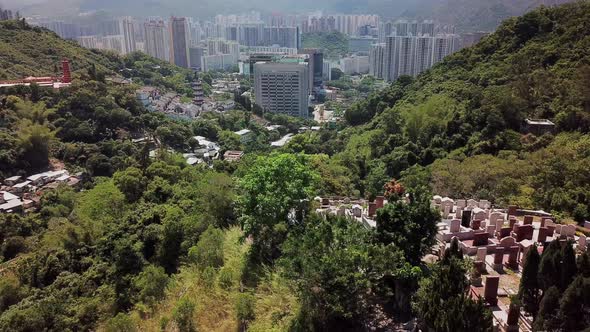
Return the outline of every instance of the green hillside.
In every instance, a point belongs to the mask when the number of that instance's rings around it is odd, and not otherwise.
[[[89,167],[93,156],[104,161],[119,154],[118,148],[128,148],[124,145],[113,147],[131,135],[140,135],[149,127],[155,127],[169,122],[162,115],[148,114],[144,107],[136,100],[135,91],[140,85],[150,85],[189,96],[193,93],[189,84],[195,76],[191,71],[137,52],[122,57],[112,53],[86,49],[73,42],[63,40],[55,34],[44,29],[32,27],[21,21],[0,21],[0,78],[15,79],[31,75],[40,76],[61,74],[61,58],[70,59],[74,79],[70,88],[57,90],[42,88],[37,86],[5,88],[0,89],[2,97],[0,124],[0,177],[39,171],[47,167],[51,157],[70,163],[72,167]],[[107,83],[106,76],[119,74],[132,80],[133,84],[121,86]],[[113,173],[112,165],[102,165],[103,174],[109,175]],[[106,150],[101,152],[103,144]]]
[[[318,144],[323,143],[323,151],[334,155],[336,159],[351,169],[351,177],[363,194],[377,194],[388,177],[398,178],[408,173],[408,168],[414,165],[429,165],[438,159],[450,158],[461,161],[474,155],[488,155],[497,156],[505,150],[513,152],[520,160],[527,157],[523,154],[548,146],[555,138],[549,134],[540,137],[522,134],[524,118],[549,119],[555,123],[557,133],[573,132],[588,133],[590,127],[590,2],[580,2],[555,8],[541,8],[523,16],[505,21],[496,32],[473,47],[460,51],[417,78],[402,77],[389,88],[354,105],[347,111],[345,118],[353,127],[331,137],[324,135],[317,138]],[[539,172],[506,186],[501,195],[475,189],[467,191],[443,189],[450,193],[463,195],[478,194],[484,198],[506,202],[519,195],[519,185],[525,185],[540,195],[528,205],[572,213],[575,206],[589,203],[589,179],[560,179],[571,184],[556,183],[530,178]],[[561,204],[553,195],[569,196],[573,203]],[[480,174],[487,169],[481,168],[470,171]],[[542,183],[550,184],[551,188],[544,188]],[[583,158],[579,162],[583,164],[588,160]]]
[[[344,56],[348,53],[348,37],[340,32],[319,32],[315,33],[307,33],[302,35],[302,42],[303,48],[318,48],[323,50],[325,57],[332,59],[338,59]]]
[[[415,15],[422,17],[428,17],[435,18],[438,22],[455,26],[458,31],[494,31],[504,20],[514,16],[519,16],[543,4],[549,6],[557,5],[573,1],[569,0],[521,0],[517,1],[511,0],[426,0],[419,6]]]
[[[0,23],[0,79],[12,79],[30,75],[34,76],[55,75],[57,66],[57,73],[61,73],[60,62],[63,58],[69,59],[74,72],[80,72],[87,69],[93,64],[101,71],[110,72],[116,68],[119,59],[114,55],[82,48],[76,42],[63,40],[53,32],[41,28],[28,26],[16,21],[5,21]]]

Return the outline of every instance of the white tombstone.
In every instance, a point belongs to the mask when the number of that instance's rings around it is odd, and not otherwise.
[[[352,208],[352,212],[355,217],[361,217],[362,215],[362,209],[360,205],[354,205]]]
[[[575,235],[576,230],[576,226],[572,224],[570,224],[565,226],[566,230],[566,234],[564,234],[568,237],[574,237]],[[563,233],[563,229],[562,227],[562,231]]]
[[[487,200],[480,200],[478,206],[482,209],[489,209],[489,208],[491,205],[489,201]]]
[[[515,238],[511,236],[507,236],[509,237],[502,238],[498,246],[501,247],[508,248],[516,245],[517,243]]]
[[[587,245],[587,239],[585,235],[581,235],[578,240],[578,248],[582,251],[586,251]]]
[[[500,219],[496,220],[496,230],[499,231],[501,230],[504,224],[504,220],[503,219]]]
[[[462,216],[463,208],[457,207],[455,214],[456,219],[457,218],[461,218]]]
[[[453,210],[454,202],[451,198],[446,197],[442,199],[440,205],[441,203],[441,211],[443,211],[448,207],[450,212],[451,211]]]
[[[478,247],[477,250],[476,261],[480,261],[485,262],[485,260],[487,253],[487,248],[485,247]]]
[[[487,225],[487,223],[485,220],[480,223],[480,228],[482,229],[486,229]]]
[[[456,201],[456,204],[458,208],[464,209],[467,205],[466,200],[462,199],[460,199]]]
[[[555,233],[557,234],[561,234],[562,230],[562,226],[564,226],[560,224],[556,224],[555,227]]]
[[[470,207],[474,208],[478,206],[478,202],[477,201],[473,199],[469,199],[467,202],[467,205]]]
[[[472,212],[472,220],[485,220],[486,218],[486,214],[484,210],[479,208],[474,208]]]
[[[503,222],[503,214],[500,212],[491,212],[489,218],[491,224],[496,224],[497,220],[502,220]]]
[[[444,208],[443,213],[443,217],[444,219],[448,219],[450,212],[452,207],[447,205],[443,205]]]
[[[460,232],[461,220],[457,219],[453,219],[452,221],[451,219],[451,223],[450,232],[452,233],[456,233]]]
[[[440,204],[442,200],[442,197],[438,195],[436,195],[433,197],[433,201],[437,202],[436,203],[436,204]]]
[[[487,233],[492,237],[494,236],[496,229],[496,225],[488,225],[486,228]]]

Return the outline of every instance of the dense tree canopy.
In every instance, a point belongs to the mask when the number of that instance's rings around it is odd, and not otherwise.
[[[256,244],[256,254],[266,258],[274,258],[278,256],[277,247],[285,238],[289,230],[302,223],[303,219],[308,211],[308,206],[318,179],[318,175],[306,165],[306,157],[302,155],[282,154],[275,154],[267,157],[258,157],[254,163],[239,183],[242,193],[238,200],[239,218],[246,236],[252,236]]]

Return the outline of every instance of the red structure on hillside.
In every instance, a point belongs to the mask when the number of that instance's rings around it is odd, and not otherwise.
[[[61,63],[62,65],[62,76],[58,77],[49,76],[43,77],[34,77],[30,76],[19,80],[8,80],[0,81],[0,87],[8,87],[21,85],[25,85],[27,86],[34,83],[40,86],[52,87],[57,89],[62,87],[69,86],[72,80],[71,75],[71,71],[69,62],[67,59],[63,59]]]
[[[63,59],[62,62],[62,68],[63,76],[61,82],[64,83],[71,83],[71,75],[69,62],[67,59]]]

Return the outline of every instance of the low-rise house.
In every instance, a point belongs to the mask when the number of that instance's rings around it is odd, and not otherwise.
[[[535,135],[540,136],[546,133],[552,133],[556,130],[556,125],[548,119],[526,119],[522,130],[526,133],[530,133]]]
[[[272,131],[277,130],[283,127],[280,125],[270,125],[264,128],[268,131]]]
[[[194,136],[193,139],[194,139],[198,142],[200,146],[211,150],[218,150],[220,149],[219,145],[215,142],[213,142],[202,136]]]
[[[292,139],[293,135],[293,134],[287,134],[277,141],[273,142],[271,142],[271,146],[274,147],[282,147],[284,146]]]
[[[45,173],[38,173],[40,174],[35,174],[28,177],[27,179],[32,185],[37,186],[45,184],[45,180],[47,176]]]
[[[66,174],[63,175],[55,179],[56,182],[67,182],[71,177],[70,175]]]
[[[2,204],[0,204],[0,212],[8,213],[17,212],[21,212],[23,208],[23,202],[19,199],[15,199]]]
[[[221,111],[227,111],[231,110],[235,108],[235,102],[232,100],[224,100],[226,101],[221,101],[217,103],[217,109]]]
[[[224,160],[232,162],[235,161],[239,161],[242,157],[244,154],[244,152],[242,151],[229,150],[224,153]]]
[[[9,201],[14,200],[19,198],[19,197],[11,193],[4,191],[0,191],[0,204],[3,204]]]
[[[12,186],[12,192],[17,193],[22,193],[26,191],[28,191],[31,186],[31,181],[26,181],[19,183]]]
[[[160,98],[160,94],[158,88],[146,86],[141,88],[136,91],[136,97],[148,110],[153,111],[154,107],[153,103],[154,101],[159,99]]]
[[[60,170],[58,171],[50,171],[43,173],[46,177],[44,180],[46,183],[49,182],[55,181],[56,179],[65,175],[68,175],[68,172],[65,170]]]
[[[253,136],[253,132],[251,130],[247,129],[243,129],[234,133],[240,136],[240,141],[243,143],[247,143],[251,141]]]
[[[14,177],[10,177],[4,180],[4,183],[8,186],[12,186],[16,184],[20,181],[22,177],[20,176],[12,176]]]
[[[24,209],[29,209],[34,208],[37,203],[37,202],[33,201],[35,200],[26,199],[24,200],[23,201],[23,205],[22,205]]]

